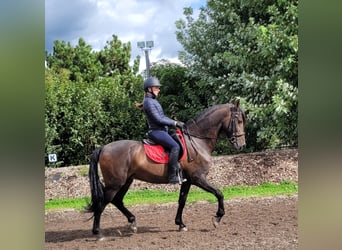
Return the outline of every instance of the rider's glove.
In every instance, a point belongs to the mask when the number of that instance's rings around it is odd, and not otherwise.
[[[180,121],[176,121],[175,125],[177,126],[175,127],[184,128],[185,124],[184,123]]]

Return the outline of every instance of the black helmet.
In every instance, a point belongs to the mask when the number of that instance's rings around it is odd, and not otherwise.
[[[146,79],[143,84],[143,89],[145,90],[150,87],[162,86],[161,85],[159,81],[156,77],[150,77]]]

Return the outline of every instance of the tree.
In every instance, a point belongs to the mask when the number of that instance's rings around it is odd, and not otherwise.
[[[86,44],[85,40],[81,37],[78,41],[78,45],[74,47],[69,43],[62,41],[54,40],[53,54],[46,53],[46,60],[48,68],[57,71],[62,69],[70,71],[69,79],[74,82],[86,82],[91,83],[102,77],[114,76],[118,74],[131,74],[129,73],[137,74],[140,57],[137,57],[134,62],[134,66],[132,68],[129,64],[131,56],[131,47],[130,43],[125,44],[120,41],[117,36],[113,35],[112,40],[108,41],[103,49],[99,51],[94,51],[91,46]]]
[[[103,69],[102,75],[112,76],[118,73],[123,74],[131,70],[129,63],[131,55],[131,47],[130,43],[124,44],[119,40],[117,36],[113,35],[112,40],[107,42],[103,50],[98,53],[98,59],[102,66],[102,71]]]
[[[93,82],[99,75],[101,70],[101,66],[97,60],[96,62],[96,53],[92,51],[92,47],[85,42],[81,37],[78,42],[78,45],[74,47],[69,43],[62,41],[54,41],[53,54],[47,54],[46,61],[48,67],[56,71],[62,70],[62,69],[70,71],[69,79],[75,82],[79,82],[83,81],[88,82]]]
[[[138,74],[139,56],[134,62],[133,66],[129,66],[130,46],[123,45],[114,35],[112,40],[102,51],[94,52],[81,38],[77,47],[73,47],[68,43],[55,41],[54,54],[47,54],[48,68],[45,72],[45,135],[46,139],[45,146],[46,153],[56,153],[59,162],[53,166],[61,166],[86,164],[93,149],[99,146],[121,139],[141,139],[145,132],[145,121],[142,113],[135,108],[135,102],[143,98],[141,87],[143,80]]]
[[[186,121],[192,118],[198,112],[204,108],[206,103],[205,97],[200,94],[200,90],[196,83],[198,81],[187,74],[187,68],[179,64],[172,63],[166,60],[161,60],[151,65],[151,75],[156,76],[160,81],[162,85],[162,92],[158,98],[163,107],[166,114],[175,119],[183,121]]]
[[[202,8],[196,21],[193,17],[193,12],[191,8],[184,8],[185,20],[180,20],[176,22],[178,41],[184,46],[184,51],[180,53],[180,59],[188,68],[191,75],[202,80],[198,84],[208,90],[212,95],[211,103],[225,102],[239,96],[249,111],[249,144],[256,149],[286,145],[297,145],[298,141],[297,136],[298,58],[298,31],[297,0],[263,0],[259,1],[251,0],[244,1],[230,0],[209,0],[206,7]]]

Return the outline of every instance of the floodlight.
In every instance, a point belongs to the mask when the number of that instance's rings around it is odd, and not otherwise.
[[[154,46],[154,42],[152,41],[146,41],[146,47],[151,48]]]
[[[137,42],[137,46],[142,49],[143,48],[145,47],[145,42],[143,41],[139,41],[141,42]]]

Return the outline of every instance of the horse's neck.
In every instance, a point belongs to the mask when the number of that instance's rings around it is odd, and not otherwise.
[[[221,108],[222,109],[217,109],[211,112],[210,108],[206,113],[205,115],[201,115],[199,118],[192,120],[188,127],[192,134],[201,135],[201,137],[210,139],[211,138],[217,138],[221,128],[222,120],[226,112]]]
[[[204,149],[207,153],[211,154],[216,144],[221,128],[223,119],[226,114],[225,109],[221,108],[220,109],[210,110],[210,109],[205,113],[201,115],[197,118],[192,121],[188,126],[188,130],[189,132],[197,143],[196,144],[200,147]]]

